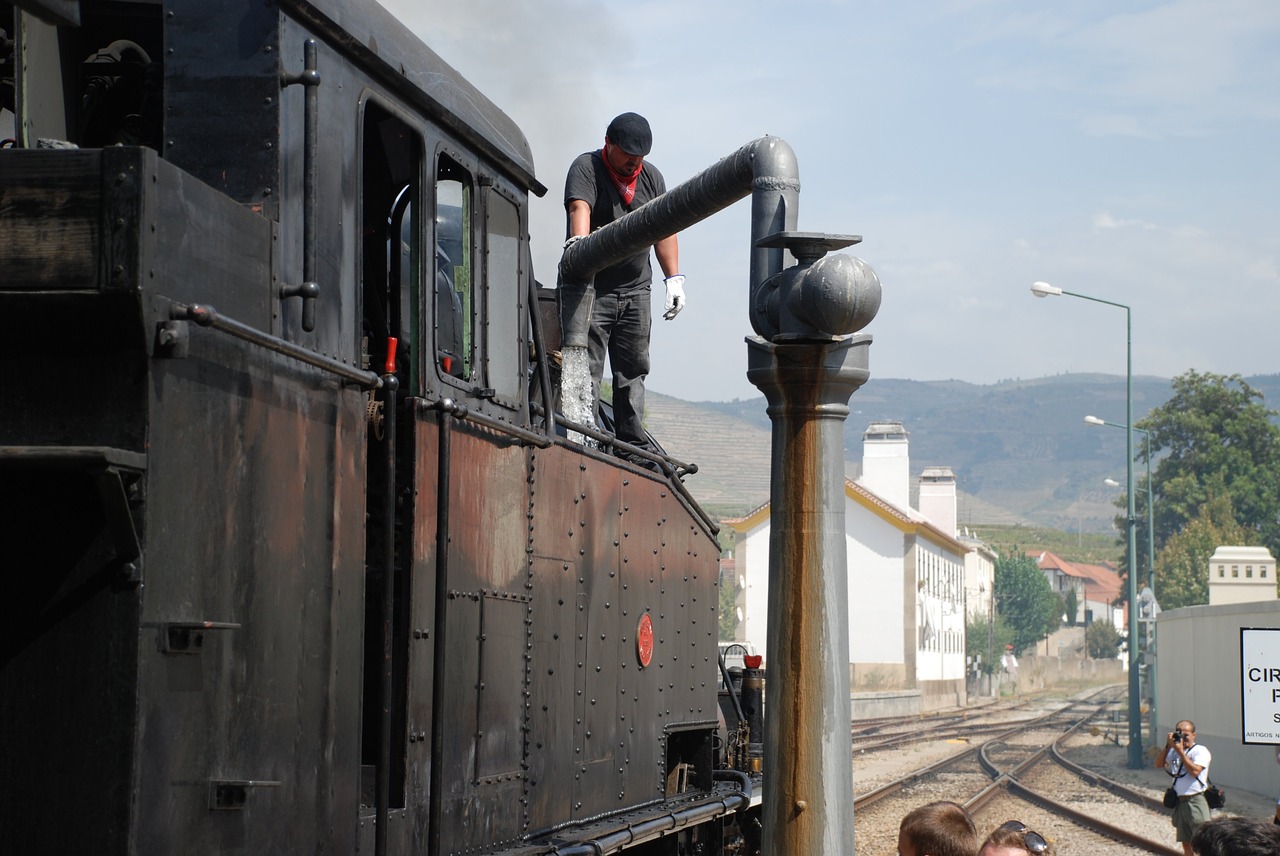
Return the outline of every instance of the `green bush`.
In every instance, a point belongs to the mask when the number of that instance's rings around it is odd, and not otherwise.
[[[1090,658],[1096,659],[1113,659],[1118,655],[1121,638],[1118,630],[1109,621],[1094,621],[1086,628],[1086,642]]]

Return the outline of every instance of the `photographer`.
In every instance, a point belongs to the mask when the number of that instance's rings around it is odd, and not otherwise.
[[[1207,785],[1211,754],[1207,748],[1196,743],[1195,724],[1189,720],[1179,721],[1173,732],[1169,734],[1163,754],[1157,756],[1155,766],[1166,770],[1174,779],[1173,784],[1178,800],[1172,814],[1172,822],[1177,831],[1177,841],[1181,842],[1186,856],[1192,855],[1192,839],[1198,828],[1210,819],[1210,810],[1204,794]]]

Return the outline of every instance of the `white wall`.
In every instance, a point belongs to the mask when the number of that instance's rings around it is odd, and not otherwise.
[[[738,537],[735,548],[736,571],[745,579],[744,608],[744,638],[759,655],[765,655],[767,638],[770,518],[766,517],[764,522]]]
[[[991,602],[994,583],[994,563],[985,549],[978,548],[978,542],[966,541],[967,546],[974,548],[965,557],[966,614],[972,620],[986,620],[991,612]]]
[[[845,524],[847,560],[850,573],[848,581],[850,633],[850,662],[904,664],[905,660],[903,644],[904,588],[904,552],[905,536],[901,530],[851,500],[846,500]]]
[[[964,566],[959,556],[923,538],[916,538],[916,579],[923,586],[918,597],[916,622],[917,632],[916,676],[918,681],[927,681],[963,679],[965,675],[965,657]],[[925,627],[926,612],[934,632],[930,639],[922,640],[918,629]]]
[[[1280,627],[1280,600],[1260,603],[1189,607],[1161,612],[1157,620],[1157,711],[1160,723],[1157,734],[1165,734],[1182,718],[1196,723],[1198,741],[1208,747],[1213,756],[1209,774],[1215,782],[1265,794],[1274,793],[1280,773],[1275,760],[1275,747],[1242,743],[1242,697],[1240,647],[1240,627]]]
[[[885,439],[881,436],[864,433],[863,446],[862,473],[858,481],[874,494],[900,508],[905,509],[909,507],[910,491],[910,462],[905,431],[891,439]],[[900,424],[896,430],[902,431]]]

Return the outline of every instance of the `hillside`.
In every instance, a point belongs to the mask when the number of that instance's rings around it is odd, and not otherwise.
[[[873,378],[852,397],[845,435],[846,471],[855,477],[861,463],[861,434],[871,421],[900,420],[908,430],[912,473],[917,476],[924,466],[950,466],[958,477],[960,525],[975,528],[986,524],[1042,526],[1073,533],[1112,534],[1117,491],[1104,485],[1103,478],[1125,479],[1125,432],[1117,428],[1086,426],[1082,417],[1092,414],[1119,424],[1125,421],[1125,377],[1077,373],[1033,380],[1012,380],[985,386],[955,381],[926,382]],[[729,402],[687,402],[650,391],[646,424],[671,455],[699,465],[699,472],[685,479],[690,490],[712,513],[721,516],[739,515],[767,501],[771,430],[763,397]],[[1168,379],[1137,377],[1132,384],[1135,422],[1168,400],[1171,390]],[[1280,405],[1280,374],[1245,378],[1271,408]]]

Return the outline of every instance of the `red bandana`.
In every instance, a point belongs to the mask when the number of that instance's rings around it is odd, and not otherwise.
[[[634,198],[637,180],[643,168],[643,162],[636,168],[635,172],[629,175],[622,174],[614,170],[608,159],[604,147],[601,151],[601,158],[609,174],[615,185],[624,204],[629,205]]]

